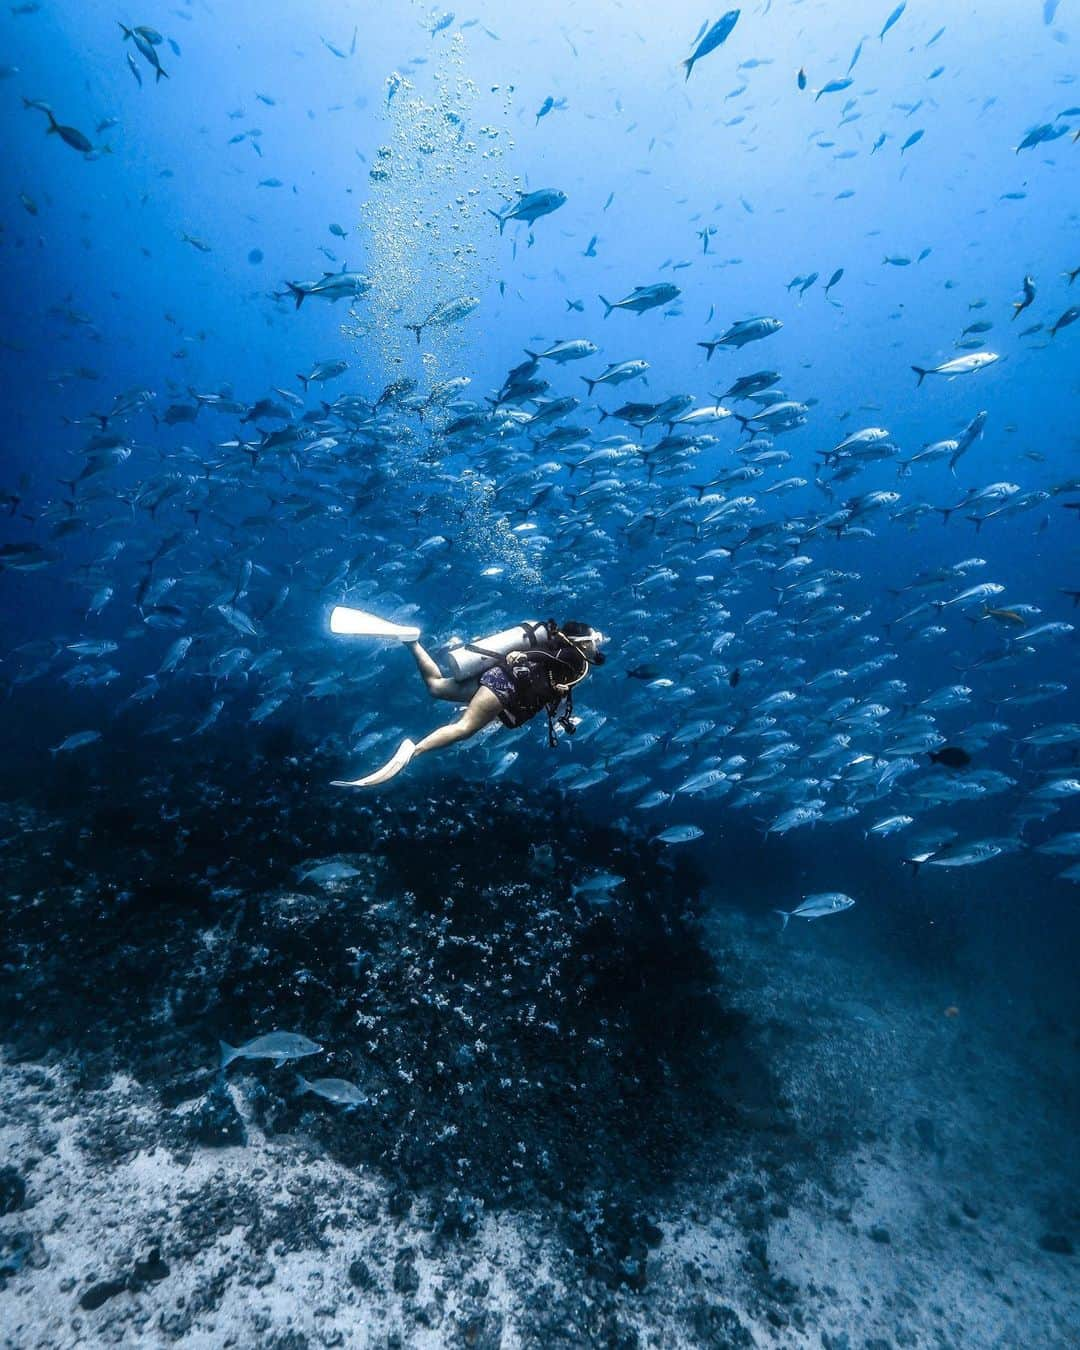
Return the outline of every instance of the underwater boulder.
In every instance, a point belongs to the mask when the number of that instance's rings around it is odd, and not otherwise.
[[[192,1114],[189,1124],[190,1134],[194,1141],[207,1147],[242,1146],[247,1142],[246,1131],[242,1120],[224,1083],[219,1081],[211,1090]]]
[[[24,1207],[26,1198],[26,1183],[15,1167],[9,1165],[0,1168],[0,1215],[5,1215],[16,1211]]]

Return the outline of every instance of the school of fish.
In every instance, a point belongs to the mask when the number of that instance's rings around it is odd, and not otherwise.
[[[496,387],[482,388],[446,335],[485,331],[480,290],[401,300],[387,322],[404,348],[462,363],[424,378],[398,374],[372,393],[363,348],[346,342],[298,370],[285,354],[273,388],[235,391],[230,380],[117,390],[59,429],[72,468],[55,482],[4,486],[0,574],[55,574],[78,596],[79,620],[6,653],[4,671],[13,697],[23,685],[100,693],[100,718],[51,746],[52,764],[102,752],[117,718],[146,716],[148,736],[203,739],[225,728],[302,724],[308,709],[331,710],[336,730],[313,732],[315,752],[336,767],[361,768],[437,712],[417,688],[410,723],[381,709],[386,680],[413,680],[405,658],[389,646],[345,647],[328,639],[324,619],[333,603],[360,605],[394,621],[421,623],[427,642],[483,635],[522,618],[581,617],[611,632],[610,663],[580,690],[578,728],[547,760],[534,726],[488,734],[430,772],[500,777],[538,768],[565,794],[607,794],[662,847],[694,845],[717,810],[771,839],[811,830],[822,848],[830,826],[852,821],[913,869],[968,867],[1029,850],[1066,864],[1061,878],[1080,881],[1080,836],[1054,824],[1080,798],[1080,730],[1072,687],[1043,673],[1049,650],[1059,670],[1074,649],[1080,574],[1033,595],[982,556],[998,529],[1022,527],[1034,541],[1058,512],[1080,518],[1080,477],[1047,477],[1037,452],[1014,451],[1004,477],[986,467],[991,440],[1000,464],[1002,437],[979,397],[1018,340],[1075,341],[1074,259],[1062,256],[1058,276],[1017,275],[1015,293],[994,296],[962,333],[941,331],[942,361],[915,351],[899,358],[920,401],[941,381],[961,381],[970,399],[963,419],[942,419],[926,401],[921,442],[892,435],[887,416],[839,435],[816,423],[813,378],[784,358],[784,317],[822,279],[815,270],[758,296],[729,285],[687,343],[700,349],[695,388],[655,387],[654,352],[672,341],[663,318],[683,315],[684,289],[658,275],[627,277],[625,291],[567,299],[566,329],[534,338]],[[319,275],[283,275],[270,303],[280,320],[301,323],[318,301],[343,302],[361,327],[381,297],[379,273],[335,266]],[[475,219],[509,255],[555,224],[569,194],[551,184],[487,194]],[[749,20],[733,9],[698,33],[678,79],[694,92]],[[156,29],[123,26],[117,42],[136,79],[177,80]],[[891,539],[918,534],[922,564],[890,591],[875,584],[876,561]],[[854,84],[861,42],[845,75],[819,82],[792,71],[791,92],[821,109]],[[37,99],[25,107],[46,114],[46,133],[92,159],[103,151]],[[830,892],[780,912],[810,918],[842,912],[855,901]],[[1062,137],[1080,114],[1019,134],[1017,153]],[[873,34],[875,48],[912,18],[901,3]],[[398,71],[387,80],[386,106],[403,106],[410,82]],[[566,99],[546,97],[534,120],[574,114]],[[820,288],[823,304],[852,282],[842,266]],[[993,800],[996,828],[981,833],[973,805]],[[390,151],[370,171],[373,185],[394,181]],[[557,246],[595,257],[597,235]],[[898,153],[916,155],[921,129],[905,138]],[[1037,322],[1021,331],[1012,321],[1032,306]],[[304,1088],[346,1100],[338,1083]],[[432,38],[455,21],[433,11]],[[986,345],[998,319],[1001,351]],[[703,259],[716,236],[701,229]]]

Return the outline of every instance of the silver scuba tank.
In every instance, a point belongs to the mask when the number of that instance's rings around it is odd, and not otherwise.
[[[526,650],[547,640],[549,635],[547,625],[540,623],[526,625],[520,624],[493,635],[471,639],[471,644],[495,655],[487,656],[472,650],[459,639],[452,639],[442,657],[453,678],[463,680],[478,676],[498,664],[496,657],[504,657],[514,650]],[[535,632],[535,641],[530,640],[530,631]]]

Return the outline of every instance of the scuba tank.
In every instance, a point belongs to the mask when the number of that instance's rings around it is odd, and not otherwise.
[[[453,639],[443,655],[453,679],[462,680],[477,677],[500,663],[500,659],[514,651],[531,649],[544,643],[549,636],[549,626],[545,623],[524,623],[487,637],[477,638],[466,644],[457,639]]]

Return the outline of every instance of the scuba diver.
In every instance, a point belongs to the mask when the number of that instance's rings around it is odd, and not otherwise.
[[[407,737],[385,766],[355,781],[334,780],[333,786],[374,787],[397,775],[416,757],[468,739],[497,719],[510,728],[520,727],[542,710],[547,712],[549,744],[554,747],[556,722],[569,734],[574,733],[573,690],[593,667],[604,664],[603,634],[581,621],[523,623],[490,638],[454,645],[445,654],[453,673],[447,677],[419,641],[419,628],[392,624],[365,613],[339,606],[332,611],[330,627],[333,632],[396,638],[409,648],[428,692],[433,698],[467,705],[460,718],[428,734],[417,743]],[[565,711],[556,716],[562,703]]]

